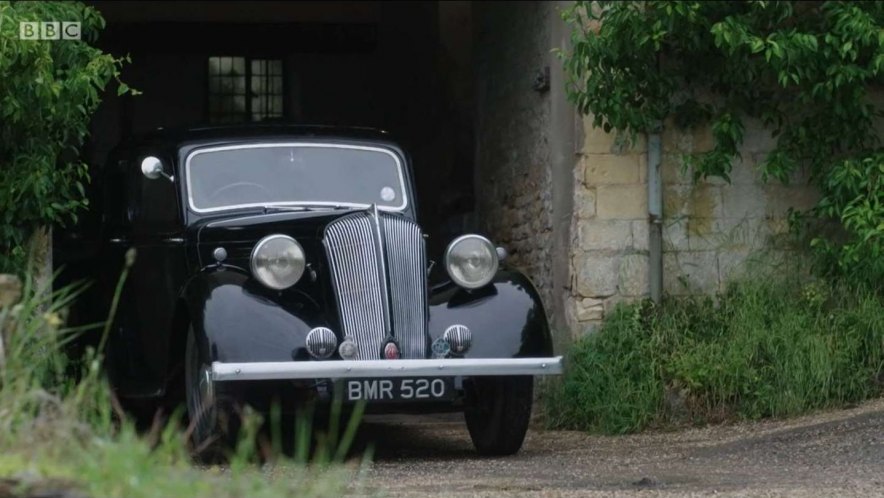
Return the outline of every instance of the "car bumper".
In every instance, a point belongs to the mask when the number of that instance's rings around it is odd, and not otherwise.
[[[518,375],[560,375],[563,369],[563,360],[561,356],[556,357],[532,358],[454,359],[418,359],[396,360],[271,362],[230,363],[214,362],[211,368],[211,376],[214,381],[315,379],[413,377],[499,376]]]

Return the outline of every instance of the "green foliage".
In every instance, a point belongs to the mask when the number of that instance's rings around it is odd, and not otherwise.
[[[684,158],[697,177],[716,176],[727,179],[743,142],[746,118],[752,118],[763,124],[777,140],[774,150],[758,165],[764,177],[786,182],[795,170],[807,168],[823,199],[804,219],[840,223],[844,230],[839,233],[814,233],[811,238],[827,264],[825,271],[844,274],[876,286],[884,279],[880,262],[862,256],[882,253],[880,187],[882,155],[876,121],[883,117],[880,98],[884,79],[884,2],[851,2],[745,1],[721,2],[634,1],[618,2],[578,2],[563,15],[573,27],[572,50],[563,56],[568,79],[568,95],[582,113],[593,115],[595,126],[633,136],[652,130],[668,119],[680,127],[710,126],[715,149]],[[875,177],[867,186],[851,179],[856,169],[870,170]]]
[[[848,275],[853,281],[866,281],[872,284],[882,285],[881,278],[884,274],[884,153],[879,153],[859,160],[855,159],[843,160],[837,167],[830,170],[824,180],[827,194],[815,208],[815,212],[826,218],[839,220],[846,234],[837,234],[838,239],[832,240],[820,236],[810,241],[823,263],[821,267],[836,275]]]
[[[736,418],[750,419],[787,416],[818,408],[840,406],[884,393],[884,299],[865,290],[819,282],[803,283],[765,279],[736,283],[716,301],[709,297],[671,299],[658,306],[648,302],[619,306],[598,332],[577,342],[568,357],[566,373],[561,383],[552,389],[548,409],[551,425],[610,433],[630,432],[653,426],[682,422],[704,423]]]
[[[105,22],[95,9],[78,2],[16,2],[0,1],[0,123],[0,168],[3,176],[0,182],[0,271],[22,271],[26,257],[25,242],[34,229],[40,226],[76,221],[76,212],[86,204],[84,183],[88,182],[87,166],[78,159],[78,151],[87,135],[90,118],[100,102],[102,91],[113,80],[117,79],[122,61],[91,46]],[[80,21],[83,40],[36,41],[19,39],[19,23],[26,21]],[[129,91],[124,85],[119,85],[120,94]]]
[[[317,433],[312,430],[312,417],[299,418],[294,460],[283,458],[276,435],[271,448],[258,434],[263,422],[259,416],[246,410],[241,438],[229,458],[227,471],[194,467],[185,429],[175,423],[156,423],[147,434],[140,433],[122,411],[104,377],[101,356],[95,349],[88,350],[82,362],[70,362],[61,349],[77,334],[92,329],[106,335],[108,330],[100,324],[80,329],[64,328],[65,309],[85,287],[77,285],[52,292],[34,287],[31,279],[27,279],[21,304],[0,310],[0,326],[4,339],[5,353],[0,369],[0,476],[8,487],[10,480],[20,482],[22,496],[38,495],[28,490],[45,488],[48,481],[56,487],[77,489],[87,496],[164,497],[264,497],[287,496],[322,497],[340,496],[351,486],[355,471],[342,465],[360,420],[358,410],[339,434],[337,424],[341,405],[333,405],[334,416],[329,431]],[[268,462],[261,468],[254,464],[259,461]]]

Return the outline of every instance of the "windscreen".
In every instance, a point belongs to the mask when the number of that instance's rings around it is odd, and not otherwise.
[[[257,206],[320,206],[324,205],[367,206],[373,204],[392,209],[404,208],[406,203],[401,162],[393,152],[380,148],[343,145],[317,144],[263,144],[257,145],[234,146],[194,151],[187,160],[187,183],[190,205],[195,211],[202,212]]]

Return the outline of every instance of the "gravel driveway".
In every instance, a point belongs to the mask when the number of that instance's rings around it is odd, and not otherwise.
[[[367,420],[360,439],[362,445],[375,440],[375,460],[355,495],[380,493],[395,496],[539,496],[697,496],[714,494],[720,496],[884,496],[884,399],[851,409],[820,413],[796,419],[617,437],[591,436],[579,432],[531,430],[520,454],[505,458],[478,458],[473,452],[469,438],[459,416],[391,417]]]

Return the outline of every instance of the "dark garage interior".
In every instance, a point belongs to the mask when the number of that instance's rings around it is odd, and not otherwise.
[[[368,127],[386,130],[413,156],[422,223],[428,228],[460,223],[473,206],[473,92],[471,2],[128,2],[93,1],[108,23],[98,43],[115,56],[130,55],[131,62],[124,65],[120,79],[142,94],[118,97],[112,88],[94,120],[89,155],[91,164],[102,164],[109,150],[127,136],[157,129],[248,122],[283,121],[293,123]]]

